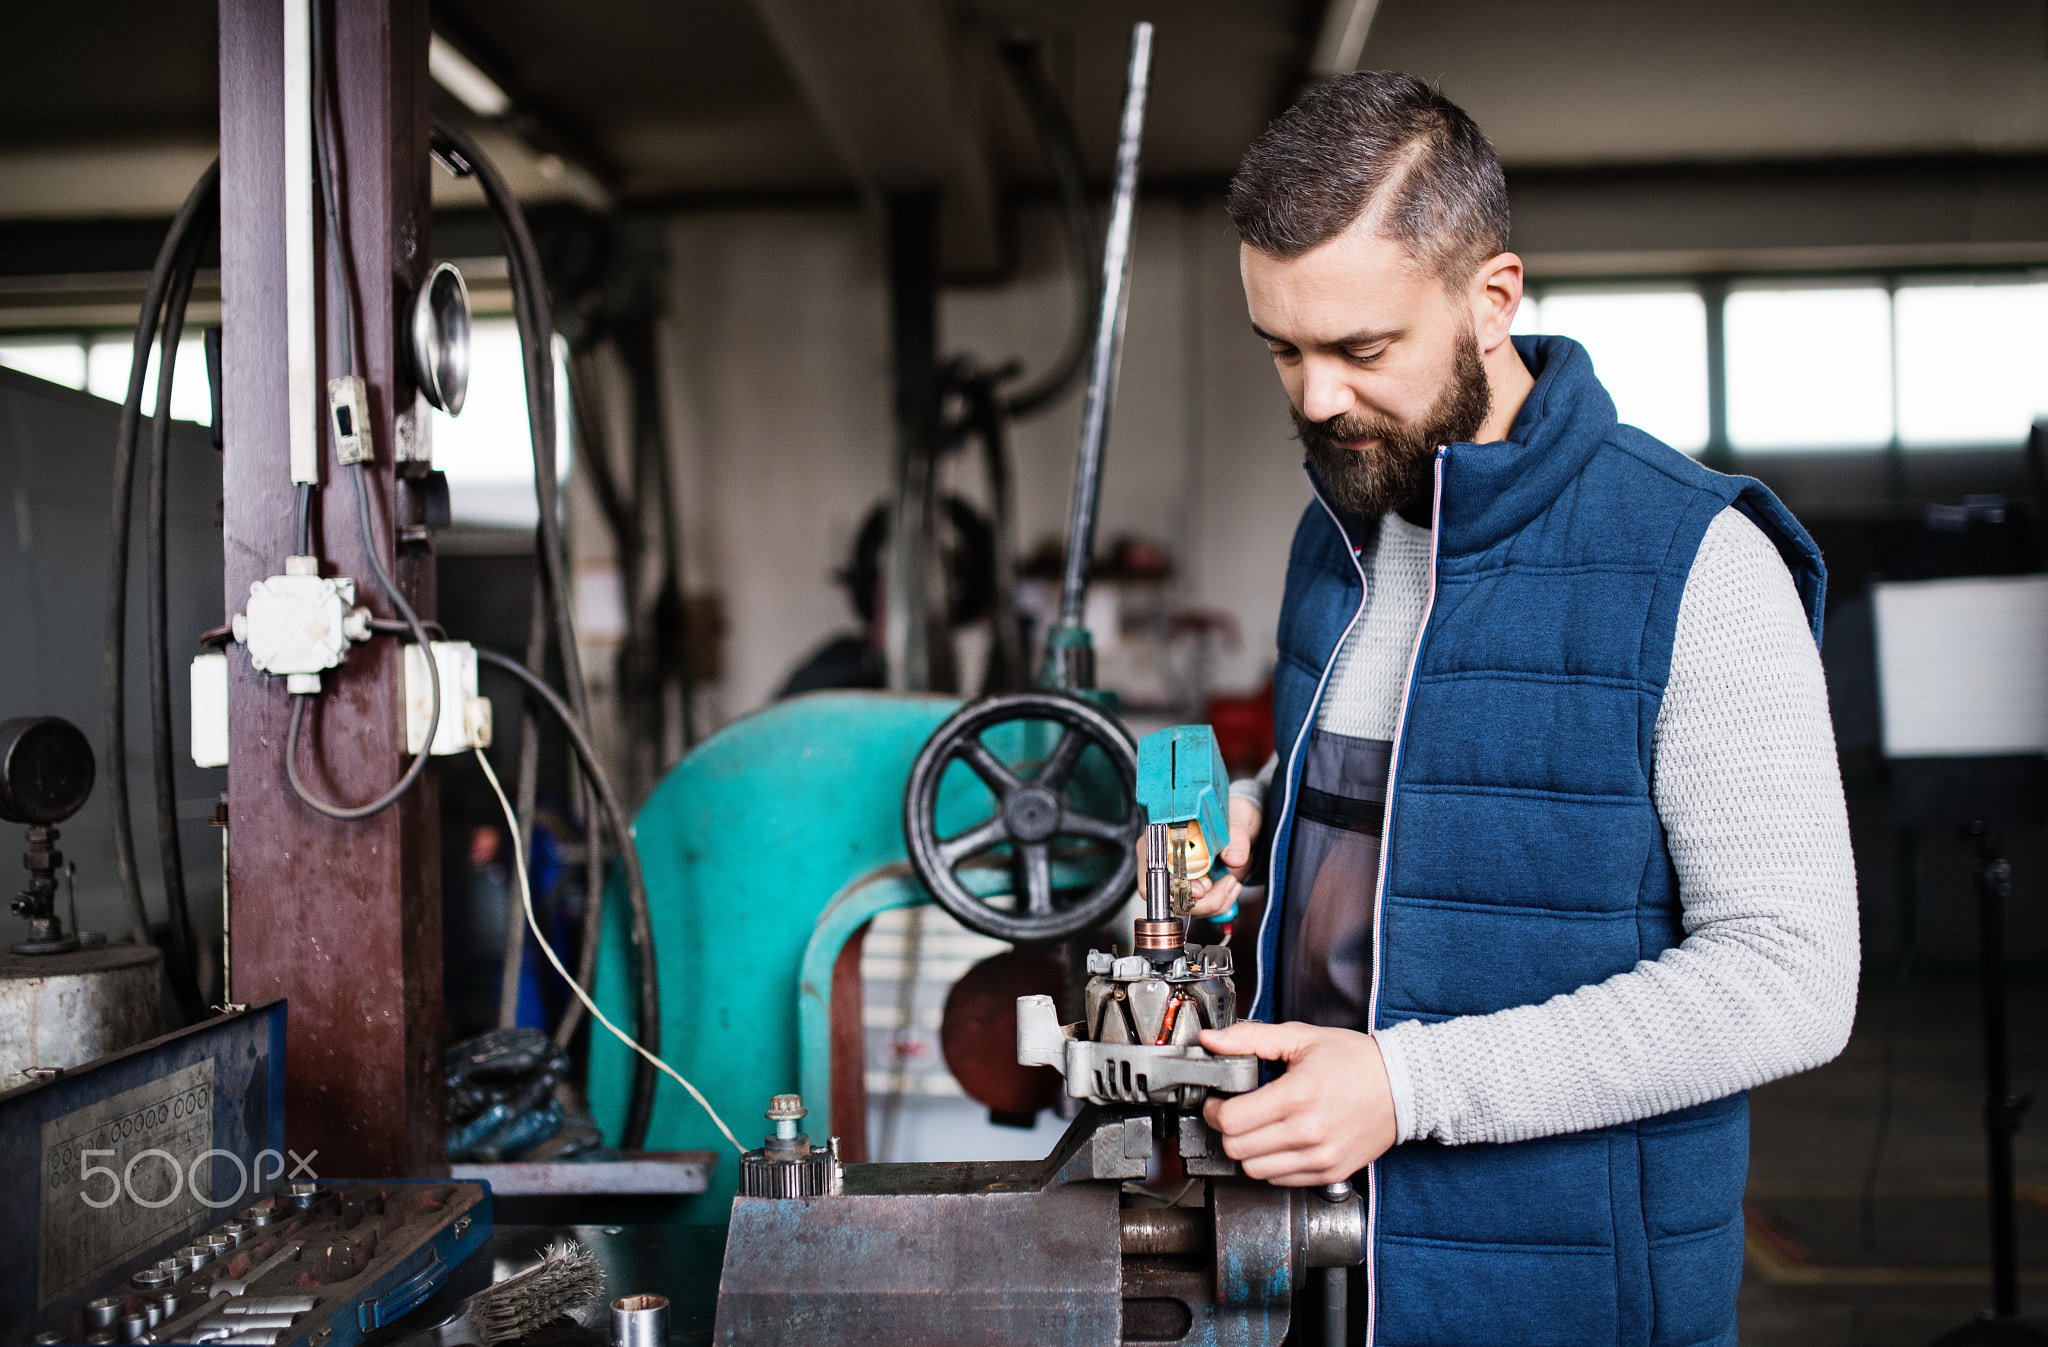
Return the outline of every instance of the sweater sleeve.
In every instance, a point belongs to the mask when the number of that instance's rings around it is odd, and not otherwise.
[[[1821,662],[1789,573],[1774,547],[1754,524],[1731,508],[1712,522],[1688,576],[1680,607],[1670,677],[1655,729],[1653,794],[1679,884],[1686,939],[1656,959],[1543,1003],[1434,1023],[1404,1022],[1378,1034],[1393,1090],[1400,1139],[1448,1143],[1509,1142],[1618,1124],[1699,1104],[1824,1063],[1843,1049],[1854,1013],[1859,957],[1853,858]]]
[[[1278,766],[1277,752],[1271,754],[1254,777],[1237,779],[1232,782],[1230,788],[1230,797],[1245,799],[1256,805],[1262,805]]]

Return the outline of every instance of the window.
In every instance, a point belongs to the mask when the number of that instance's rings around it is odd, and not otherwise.
[[[1570,337],[1586,348],[1599,379],[1614,400],[1620,421],[1634,425],[1677,449],[1696,454],[1707,445],[1709,434],[1705,304],[1694,290],[1546,291],[1539,301],[1531,330]],[[1516,331],[1524,330],[1518,313]]]
[[[13,339],[0,343],[0,365],[73,389],[82,389],[85,385],[86,357],[85,346],[75,339],[46,340]]]
[[[480,319],[473,326],[471,377],[461,417],[432,413],[434,463],[448,473],[453,517],[457,522],[530,528],[538,517],[532,482],[532,448],[527,420],[523,365],[515,323],[508,319]],[[78,337],[15,337],[0,339],[0,365],[116,402],[125,401],[132,362],[132,334],[123,332],[101,332]],[[211,398],[201,338],[195,334],[180,342],[172,399],[173,418],[211,424]],[[558,459],[564,476],[569,462],[568,397],[565,344],[557,337],[555,349]],[[157,352],[153,349],[143,391],[144,414],[154,412]]]
[[[2007,282],[1973,284],[1905,283],[1896,291],[1894,310],[1897,346],[1899,439],[1907,446],[2002,445],[2023,441],[2033,420],[2048,413],[2048,284]]]
[[[0,364],[116,403],[125,402],[132,365],[132,333],[99,333],[81,337],[51,338],[19,338],[0,342]],[[172,392],[171,413],[173,418],[210,425],[212,401],[201,337],[196,332],[180,341]],[[145,417],[154,413],[160,348],[152,346],[141,401]]]
[[[533,486],[533,453],[528,419],[523,363],[516,323],[509,319],[479,319],[473,323],[469,381],[461,415],[453,417],[436,410],[431,421],[434,464],[448,475],[452,516],[456,522],[526,528],[536,524],[538,509]],[[558,336],[554,343],[557,457],[559,474],[566,477],[570,447],[566,343]]]
[[[1871,448],[1887,445],[1893,434],[1891,304],[1882,287],[1833,285],[1774,289],[1739,289],[1726,297],[1725,320],[1728,437],[1736,450]]]
[[[180,339],[172,389],[171,413],[174,418],[210,425],[212,400],[201,337],[194,335]],[[133,340],[130,334],[109,334],[94,338],[88,347],[86,391],[115,402],[126,401],[133,360]],[[153,346],[143,386],[142,405],[145,416],[154,413],[160,350]]]

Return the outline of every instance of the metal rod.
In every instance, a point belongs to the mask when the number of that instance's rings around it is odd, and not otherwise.
[[[1346,1347],[1348,1339],[1348,1267],[1338,1266],[1321,1269],[1323,1298],[1323,1335],[1325,1347]]]
[[[1170,875],[1167,858],[1170,824],[1148,824],[1146,829],[1147,862],[1145,871],[1144,892],[1147,920],[1162,921],[1172,917],[1170,902]]]
[[[2000,854],[2001,835],[1997,824],[1972,823],[1965,832],[1974,843],[1979,920],[1985,1087],[1984,1120],[1987,1138],[1994,1319],[2013,1319],[2019,1312],[2015,1215],[2014,1136],[2019,1130],[2027,1101],[2013,1097],[2010,1088],[2008,1014],[2005,985],[2004,900],[2011,894],[2010,865]]]
[[[283,0],[283,81],[284,219],[287,322],[286,335],[289,464],[294,483],[318,484],[317,397],[317,314],[315,292],[312,21],[312,0]]]
[[[1080,627],[1099,503],[1104,447],[1119,365],[1128,299],[1128,283],[1138,181],[1138,169],[1151,57],[1153,27],[1140,21],[1133,29],[1126,93],[1120,125],[1115,183],[1103,257],[1101,297],[1091,355],[1073,497],[1069,541],[1059,620],[1060,626]]]
[[[885,555],[883,611],[884,664],[890,691],[934,691],[933,650],[945,633],[932,630],[934,494],[939,430],[939,398],[933,384],[937,345],[938,195],[928,189],[892,193],[887,203],[888,252],[896,430],[896,495],[892,504]]]
[[[221,885],[222,927],[221,1010],[235,1005],[232,994],[231,909],[229,874],[230,826],[224,822],[221,828]]]

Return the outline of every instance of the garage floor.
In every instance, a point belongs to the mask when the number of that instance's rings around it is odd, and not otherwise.
[[[1749,1210],[1749,1257],[1740,1303],[1744,1347],[1814,1347],[1821,1344],[1921,1347],[1974,1316],[1990,1303],[1977,985],[1966,975],[1916,975],[1896,1000],[1889,983],[1865,983],[1852,1042],[1834,1063],[1754,1092]],[[2022,1309],[2048,1317],[2048,1114],[2038,1111],[2017,1139]],[[2048,976],[2021,972],[2013,977],[2011,1018],[2015,1093],[2048,1093]],[[1872,1200],[1864,1202],[1864,1183],[1879,1125],[1887,1020],[1897,1008],[1891,1122]]]

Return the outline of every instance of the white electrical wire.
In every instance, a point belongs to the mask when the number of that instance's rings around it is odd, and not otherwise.
[[[513,856],[519,889],[527,924],[539,947],[555,970],[567,984],[591,1015],[624,1044],[680,1084],[705,1111],[723,1134],[743,1155],[747,1150],[701,1092],[679,1073],[616,1026],[597,1006],[584,989],[567,970],[538,925],[534,911],[523,845],[516,814],[484,752],[480,748],[473,751],[506,816],[513,838]]]

